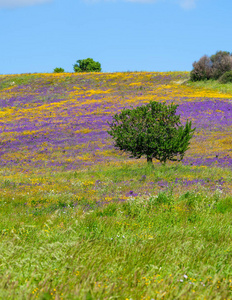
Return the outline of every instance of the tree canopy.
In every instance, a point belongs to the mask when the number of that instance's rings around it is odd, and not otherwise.
[[[116,148],[130,153],[132,157],[139,158],[144,155],[147,157],[147,162],[152,162],[153,157],[154,158],[165,164],[167,160],[174,161],[179,161],[183,159],[185,153],[189,147],[190,142],[195,130],[191,128],[191,122],[186,122],[185,126],[181,125],[180,120],[180,115],[176,115],[176,110],[178,106],[173,104],[169,105],[152,101],[149,104],[134,108],[121,110],[121,113],[115,114],[111,123],[109,123],[110,129],[108,133],[114,139]]]
[[[74,66],[74,71],[77,72],[101,72],[101,65],[100,63],[95,61],[91,58],[86,58],[88,59],[77,60],[76,64]]]

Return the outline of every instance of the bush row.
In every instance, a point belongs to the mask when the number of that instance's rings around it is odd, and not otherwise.
[[[190,73],[190,77],[191,81],[209,80],[210,79],[218,80],[223,83],[232,82],[232,53],[224,51],[218,51],[218,52],[210,57],[206,55],[202,56],[199,60],[200,61],[195,61],[193,64],[193,69]]]

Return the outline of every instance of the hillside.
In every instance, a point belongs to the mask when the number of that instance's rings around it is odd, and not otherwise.
[[[231,299],[231,250],[232,184],[232,94],[229,88],[223,92],[211,84],[189,84],[187,72],[150,73],[146,72],[127,72],[123,73],[98,73],[76,74],[72,73],[0,75],[0,232],[2,240],[0,247],[0,298],[5,299],[150,299]],[[179,104],[178,111],[182,121],[191,120],[196,130],[189,149],[181,163],[169,162],[165,167],[155,160],[153,169],[147,165],[145,158],[134,159],[114,148],[112,139],[107,133],[108,125],[113,115],[123,109],[145,104],[151,100]]]
[[[232,121],[232,113],[231,104],[232,94],[225,94],[215,91],[181,85],[179,83],[187,78],[187,73],[150,73],[70,74],[41,74],[0,76],[0,102],[1,158],[1,166],[9,166],[21,170],[33,167],[41,169],[47,168],[73,170],[85,166],[108,161],[115,162],[127,159],[127,156],[123,156],[112,148],[112,141],[106,133],[111,116],[123,108],[133,106],[141,105],[151,100],[173,102],[180,105],[178,110],[183,120],[190,119],[198,130],[191,148],[183,162],[184,164],[203,165],[217,164],[221,166],[232,165],[231,155],[228,151],[230,147],[230,128]]]

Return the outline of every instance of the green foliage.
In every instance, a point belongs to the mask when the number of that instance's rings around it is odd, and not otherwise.
[[[63,73],[64,71],[64,69],[60,67],[56,67],[58,68],[55,68],[53,72],[56,73]]]
[[[190,77],[191,81],[196,81],[213,79],[216,80],[220,78],[223,74],[229,71],[232,71],[232,54],[230,54],[230,52],[223,51],[219,51],[213,55],[209,57],[206,55],[202,56],[199,61],[193,63],[193,69],[190,73]]]
[[[115,140],[115,146],[121,150],[131,153],[132,157],[139,158],[145,154],[148,162],[152,162],[152,158],[154,158],[165,164],[167,160],[176,161],[181,161],[189,145],[190,140],[193,135],[195,128],[191,130],[191,122],[186,122],[185,126],[182,126],[180,122],[180,116],[176,114],[177,105],[172,104],[168,105],[151,101],[149,104],[132,109],[124,109],[121,113],[114,115],[112,123],[109,123],[110,129],[108,132]]]
[[[219,79],[220,82],[223,83],[232,83],[232,71],[228,71],[224,73]]]
[[[74,66],[74,71],[77,72],[101,72],[101,65],[100,63],[95,61],[91,58],[86,58],[88,59],[78,60],[77,62]]]

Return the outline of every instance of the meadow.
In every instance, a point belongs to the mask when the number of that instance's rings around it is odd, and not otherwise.
[[[106,299],[150,300],[155,299],[232,299],[232,102],[232,84],[221,85],[214,82],[189,83],[189,72],[125,72],[121,73],[68,73],[0,75],[0,236],[0,299],[73,299],[77,300]],[[136,159],[114,148],[113,140],[107,133],[112,116],[123,109],[145,104],[151,100],[179,104],[177,111],[181,116],[181,121],[191,120],[196,129],[189,148],[182,162],[168,162],[165,166],[154,160],[154,167],[147,164],[146,158]]]

